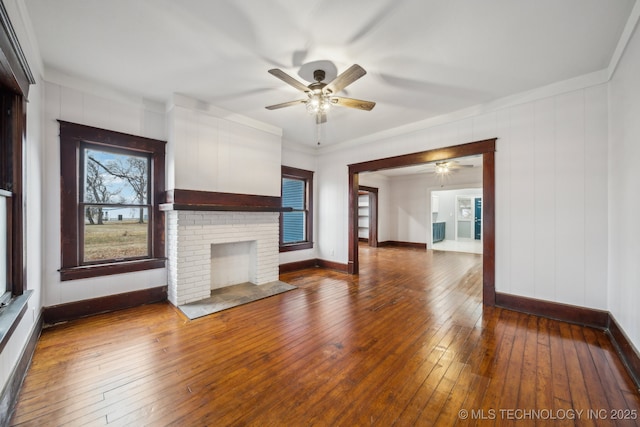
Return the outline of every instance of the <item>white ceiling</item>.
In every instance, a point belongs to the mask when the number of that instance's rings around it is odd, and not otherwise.
[[[264,106],[301,98],[299,92],[266,72],[276,66],[302,81],[298,73],[302,65],[317,60],[331,61],[340,73],[356,62],[369,72],[347,88],[346,96],[378,102],[371,112],[334,107],[322,132],[324,146],[345,141],[603,69],[608,66],[636,0],[204,0],[25,0],[33,23],[48,80],[62,73],[164,103],[176,92],[282,128],[286,140],[315,146],[315,126],[313,117],[307,115],[303,104],[270,112]]]

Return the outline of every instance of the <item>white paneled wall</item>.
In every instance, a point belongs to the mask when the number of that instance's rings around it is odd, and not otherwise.
[[[169,130],[168,144],[169,162],[167,170],[168,189],[179,189],[272,196],[280,196],[281,156],[281,130],[249,121],[245,123],[219,117],[220,113],[214,107],[183,97],[176,97],[168,112]]]
[[[534,212],[534,224],[535,232],[533,236],[533,280],[536,285],[535,290],[536,297],[547,300],[554,300],[555,296],[556,246],[552,243],[556,237],[556,207],[555,192],[549,190],[555,188],[556,156],[549,153],[555,153],[555,101],[552,97],[534,102],[533,165],[533,171],[535,178],[532,196],[535,201],[533,206]]]
[[[609,172],[610,176],[609,199],[610,211],[608,237],[610,251],[609,256],[609,309],[634,344],[636,349],[640,349],[640,311],[637,306],[640,299],[640,213],[640,200],[638,188],[640,183],[640,100],[638,96],[640,88],[640,32],[637,28],[610,84],[610,113],[611,119]]]
[[[496,112],[498,118],[496,131],[499,138],[496,157],[497,205],[496,219],[497,230],[496,253],[497,290],[525,296],[597,308],[606,309],[606,240],[607,204],[606,173],[607,145],[607,90],[605,84],[524,104]]]
[[[607,111],[607,85],[599,85],[537,100],[525,102],[463,119],[437,125],[396,137],[367,142],[367,151],[355,146],[324,151],[319,160],[321,223],[320,252],[320,257],[347,263],[347,242],[345,229],[348,222],[347,209],[347,165],[378,158],[448,146],[489,138],[497,137],[496,168],[496,291],[601,309],[607,309],[607,178],[606,174],[608,118]]]

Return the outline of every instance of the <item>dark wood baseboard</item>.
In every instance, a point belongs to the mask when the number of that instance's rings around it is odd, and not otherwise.
[[[168,300],[167,299],[168,286],[159,287],[108,296],[47,307],[43,308],[43,318],[45,324],[53,324],[106,312],[114,311],[146,304]]]
[[[318,266],[316,259],[311,259],[307,260],[299,261],[283,264],[280,264],[279,270],[280,274],[299,270],[310,268],[314,268]]]
[[[280,265],[280,273],[285,273],[299,270],[309,268],[317,267],[334,270],[342,272],[348,272],[348,265],[336,262],[319,259],[314,259],[306,260],[283,264]]]
[[[43,327],[43,318],[41,314],[38,318],[28,338],[19,360],[8,379],[5,386],[0,395],[0,426],[9,425],[10,420],[22,386],[23,381],[26,376],[39,338]]]
[[[618,352],[619,356],[636,385],[640,390],[640,354],[628,338],[611,313],[609,317],[608,327],[606,332]]]
[[[636,385],[640,390],[640,354],[628,338],[611,313],[606,311],[547,301],[500,293],[496,293],[496,306],[507,309],[582,325],[604,330],[617,351],[619,356]]]
[[[334,270],[346,273],[348,272],[348,265],[346,264],[331,261],[319,259],[315,259],[318,266],[322,268]]]
[[[585,326],[593,327],[604,330],[607,329],[609,320],[609,312],[605,311],[576,306],[554,302],[519,296],[501,293],[496,292],[496,306],[512,310],[577,324]]]
[[[406,242],[400,241],[394,241],[390,241],[378,242],[378,247],[397,247],[410,248],[426,250],[428,245],[425,243]]]

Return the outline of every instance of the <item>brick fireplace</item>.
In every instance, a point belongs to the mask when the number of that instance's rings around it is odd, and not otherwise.
[[[279,276],[279,221],[280,199],[276,197],[237,195],[179,190],[175,190],[167,197],[173,202],[163,205],[167,220],[168,266],[168,298],[171,303],[177,306],[211,297],[211,290],[230,285],[247,282],[259,285],[277,281]]]

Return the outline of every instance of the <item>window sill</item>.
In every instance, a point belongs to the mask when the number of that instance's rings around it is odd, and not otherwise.
[[[279,252],[286,252],[300,250],[308,249],[312,249],[313,247],[313,242],[299,242],[301,243],[284,244],[280,245],[279,250]]]
[[[26,311],[28,301],[34,291],[32,290],[28,290],[19,296],[13,297],[7,305],[0,310],[0,351],[1,353],[9,340],[13,332]]]
[[[104,276],[107,275],[120,274],[166,267],[166,258],[154,258],[148,259],[95,265],[63,268],[59,269],[61,280],[64,281]]]

